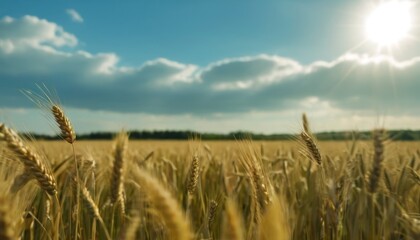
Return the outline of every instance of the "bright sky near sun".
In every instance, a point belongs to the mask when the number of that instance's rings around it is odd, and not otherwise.
[[[419,128],[420,122],[419,98],[415,89],[420,89],[420,51],[418,21],[419,6],[415,1],[317,0],[223,1],[219,0],[205,1],[51,1],[42,3],[38,1],[4,0],[0,2],[0,102],[0,120],[13,122],[17,127],[32,131],[48,132],[49,126],[44,126],[42,116],[34,117],[33,105],[20,93],[19,89],[36,89],[35,83],[43,83],[56,89],[63,105],[67,108],[80,132],[120,129],[124,127],[130,129],[190,129],[208,132],[226,132],[240,129],[258,132],[296,132],[299,128],[299,116],[304,110],[311,117],[316,130],[370,129],[381,123],[390,128]],[[29,115],[34,120],[29,123],[25,121]]]
[[[381,46],[391,46],[397,43],[407,37],[411,28],[412,23],[411,14],[411,9],[413,4],[409,2],[394,1],[390,1],[379,5],[371,12],[367,18],[366,23],[366,31],[369,39]]]

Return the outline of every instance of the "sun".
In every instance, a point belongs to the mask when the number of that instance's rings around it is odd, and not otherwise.
[[[412,3],[408,1],[388,1],[382,3],[374,9],[371,13],[367,18],[365,28],[368,39],[373,42],[377,44],[381,47],[386,47],[397,44],[402,40],[407,37],[410,30],[412,26],[412,21],[410,11],[412,7]]]

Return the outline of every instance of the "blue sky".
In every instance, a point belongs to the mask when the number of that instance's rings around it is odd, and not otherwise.
[[[344,52],[351,45],[360,40],[353,34],[360,35],[355,27],[359,21],[356,9],[363,4],[348,4],[355,1],[313,1],[303,0],[281,1],[276,0],[272,1],[186,1],[123,1],[122,3],[115,1],[63,1],[48,2],[48,7],[36,1],[2,1],[1,15],[8,15],[17,17],[29,14],[40,17],[59,24],[79,38],[81,43],[78,48],[96,52],[116,52],[121,58],[121,64],[138,65],[148,60],[163,57],[189,63],[204,65],[228,57],[268,53],[291,57],[307,63],[320,59],[333,59]],[[85,21],[80,25],[74,24],[65,13],[65,9],[74,9],[82,15]],[[334,20],[342,17],[340,23]],[[334,37],[335,41],[325,41]]]
[[[365,42],[364,22],[375,1],[322,0],[264,1],[87,1],[4,1],[0,5],[0,120],[13,123],[19,129],[41,132],[52,131],[32,103],[18,91],[22,89],[36,90],[35,84],[43,83],[56,90],[79,132],[121,129],[190,129],[208,132],[227,132],[240,129],[266,133],[277,132],[294,132],[299,130],[299,116],[305,110],[313,121],[315,130],[369,129],[381,124],[391,128],[419,128],[420,113],[417,94],[420,59],[419,40],[407,40],[390,54],[377,55],[375,43]],[[416,38],[418,30],[415,24],[410,34]],[[418,5],[411,10],[415,20]]]

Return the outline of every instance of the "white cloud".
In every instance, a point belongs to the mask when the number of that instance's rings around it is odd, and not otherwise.
[[[68,9],[67,8],[66,13],[71,17],[72,21],[80,23],[82,23],[84,20],[80,14],[74,9]]]
[[[270,84],[273,82],[294,74],[299,73],[303,68],[298,62],[285,58],[279,56],[259,55],[260,56],[225,59],[211,64],[200,72],[199,79],[213,86],[217,90],[224,90],[247,89],[253,87]]]
[[[78,42],[77,38],[56,24],[33,16],[26,16],[20,19],[7,17],[0,21],[0,107],[27,107],[32,105],[25,98],[19,95],[18,89],[34,89],[34,83],[44,83],[57,89],[61,99],[65,104],[74,108],[138,114],[182,116],[193,116],[196,120],[201,117],[234,114],[238,118],[245,118],[251,111],[262,114],[273,112],[285,114],[290,111],[294,113],[305,111],[319,114],[326,118],[331,114],[339,113],[340,119],[346,120],[345,116],[387,114],[394,117],[403,116],[407,119],[416,119],[420,116],[418,90],[420,86],[420,57],[399,62],[391,57],[349,54],[342,56],[331,62],[319,61],[309,65],[304,65],[295,60],[273,55],[262,55],[225,59],[202,67],[161,58],[149,61],[137,67],[119,66],[118,55],[114,53],[92,53],[80,51],[63,51],[62,46],[76,46]],[[231,126],[241,125],[231,117]],[[282,114],[272,114],[278,118]]]
[[[0,38],[3,42],[7,41],[11,45],[21,52],[35,48],[51,49],[51,47],[75,46],[78,42],[76,37],[72,34],[65,32],[62,27],[52,22],[32,16],[27,15],[18,20],[7,16],[0,21]]]

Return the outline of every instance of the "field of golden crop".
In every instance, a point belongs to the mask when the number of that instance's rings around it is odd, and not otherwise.
[[[1,149],[0,173],[2,177],[0,184],[0,239],[252,239],[420,239],[420,142],[393,142],[385,138],[380,130],[373,141],[319,142],[313,141],[315,149],[302,138],[291,141],[264,142],[260,141],[128,141],[126,133],[119,134],[114,141],[75,141],[72,145],[65,141],[46,142],[22,140],[4,125],[0,127]]]

